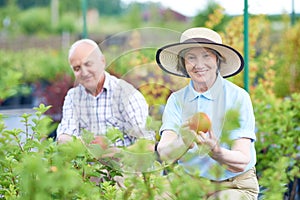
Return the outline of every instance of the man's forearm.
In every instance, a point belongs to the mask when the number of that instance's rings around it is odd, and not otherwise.
[[[57,143],[59,144],[63,144],[68,142],[72,140],[72,136],[64,133],[62,134],[60,134],[57,138]]]

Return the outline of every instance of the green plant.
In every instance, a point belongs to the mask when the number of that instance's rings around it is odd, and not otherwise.
[[[43,8],[39,7],[41,8],[32,8],[22,12],[19,16],[18,20],[19,24],[19,25],[24,33],[28,34],[39,33],[49,33],[51,30],[51,25],[50,10],[47,8]]]
[[[34,86],[32,93],[42,93],[45,91],[38,91],[41,84],[52,84],[51,96],[43,96],[42,98],[47,97],[49,99],[53,98],[53,94],[61,95],[65,94],[65,90],[70,87],[71,83],[70,82],[73,76],[72,71],[67,62],[66,55],[58,51],[48,50],[41,51],[36,49],[30,49],[23,52],[16,51],[18,52],[0,50],[0,69],[2,72],[0,75],[0,103],[10,97],[26,95],[30,94],[31,90],[30,86]],[[59,109],[57,104],[61,104],[61,102],[53,101],[47,101],[42,103],[54,105],[50,112]],[[62,74],[66,74],[64,78]]]
[[[65,145],[58,145],[50,139],[47,139],[47,135],[52,131],[51,119],[43,114],[50,108],[41,104],[36,110],[35,115],[22,114],[23,122],[26,128],[25,130],[20,129],[6,130],[2,120],[3,116],[0,115],[1,120],[0,127],[1,134],[0,143],[1,154],[0,163],[0,195],[6,199],[88,199],[99,199],[101,195],[101,187],[96,186],[90,179],[91,176],[100,176],[104,169],[113,172],[114,170],[99,164],[91,164],[94,160],[87,151],[87,150],[80,140],[76,140]],[[112,184],[112,179],[106,182]]]
[[[293,193],[296,191],[288,191],[288,184],[296,179],[300,178],[299,174],[300,166],[299,152],[300,142],[299,135],[300,131],[299,127],[300,117],[299,112],[300,108],[299,103],[300,99],[300,95],[296,93],[287,98],[283,99],[276,98],[274,94],[268,93],[265,88],[260,85],[255,91],[255,101],[254,101],[257,125],[257,139],[256,148],[258,153],[257,156],[257,168],[261,186],[267,189],[263,192],[267,199],[282,199],[285,193]]]
[[[71,75],[72,75],[72,71],[68,64],[66,54],[62,52],[54,50],[47,50],[29,49],[25,51],[14,51],[0,50],[0,54],[1,58],[0,63],[0,69],[3,71],[12,70],[16,74],[21,74],[22,78],[19,83],[22,84],[26,84],[35,83],[42,80],[46,81],[50,81],[55,80],[57,74],[65,73]]]
[[[289,96],[290,93],[300,92],[299,86],[300,82],[300,69],[299,71],[300,60],[299,56],[295,56],[300,54],[300,40],[299,36],[300,32],[300,24],[299,22],[293,26],[286,29],[280,36],[283,39],[280,39],[278,44],[274,45],[274,51],[278,56],[277,60],[274,64],[274,69],[277,75],[278,75],[276,79],[274,85],[275,83],[274,91],[279,97]]]
[[[68,143],[59,145],[51,139],[47,139],[47,134],[52,131],[51,119],[44,113],[51,107],[41,104],[33,115],[27,114],[22,115],[22,121],[26,127],[25,130],[20,129],[6,130],[3,121],[3,115],[0,115],[0,131],[1,135],[0,140],[0,196],[6,199],[108,199],[155,199],[170,196],[180,199],[189,199],[197,196],[200,198],[204,196],[209,186],[208,182],[202,179],[196,180],[192,180],[180,166],[174,165],[168,165],[169,176],[160,176],[165,167],[162,163],[143,159],[143,155],[139,161],[142,165],[154,164],[150,171],[126,171],[120,163],[125,154],[121,154],[120,161],[115,163],[113,159],[98,158],[97,155],[103,155],[103,150],[92,145],[88,145],[93,138],[93,133],[87,132],[82,136],[82,140],[75,138]],[[115,141],[120,135],[115,129],[107,135],[107,138]],[[123,182],[118,182],[114,177],[123,177]],[[94,182],[92,178],[98,178],[100,182]],[[128,165],[134,164],[137,160],[132,160]],[[199,190],[199,184],[206,187]],[[182,184],[182,180],[187,180],[186,184]],[[143,145],[136,147],[144,149]],[[138,148],[134,150],[141,152]]]
[[[57,33],[61,33],[65,32],[74,33],[78,28],[74,22],[76,20],[77,16],[75,14],[66,12],[66,13],[63,14],[56,27],[54,27],[54,28]]]
[[[20,72],[16,72],[10,69],[7,70],[2,72],[0,76],[0,105],[2,101],[8,98],[17,94],[21,80],[22,75]]]

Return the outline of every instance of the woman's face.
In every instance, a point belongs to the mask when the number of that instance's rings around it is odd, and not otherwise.
[[[210,50],[206,48],[198,47],[194,48],[192,48],[185,53],[184,58],[186,71],[194,83],[200,85],[204,86],[208,89],[212,86],[216,79],[217,75],[218,66],[217,65],[217,56]]]

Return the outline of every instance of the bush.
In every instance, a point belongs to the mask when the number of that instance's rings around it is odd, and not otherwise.
[[[300,141],[299,137],[300,131],[300,107],[299,105],[300,97],[299,93],[292,94],[291,97],[284,99],[277,99],[269,94],[266,95],[264,89],[261,87],[256,90],[257,99],[255,101],[255,110],[257,125],[257,138],[258,140],[256,144],[257,154],[257,169],[259,178],[259,182],[262,187],[267,189],[263,192],[266,199],[283,199],[285,194],[295,194],[297,186],[297,181],[293,192],[289,187],[289,184],[300,178],[299,172],[300,170],[300,153],[299,155]]]
[[[81,140],[75,138],[69,143],[58,145],[50,139],[47,139],[47,135],[52,131],[51,119],[43,114],[51,107],[41,104],[38,108],[33,108],[37,111],[34,115],[22,114],[22,121],[26,127],[25,130],[18,129],[6,130],[3,121],[3,116],[0,115],[0,185],[0,198],[11,199],[102,199],[156,199],[168,196],[179,199],[191,199],[197,196],[200,198],[204,197],[207,190],[211,187],[209,182],[201,179],[197,180],[192,180],[181,167],[169,165],[168,168],[169,172],[169,176],[161,176],[164,166],[158,162],[145,160],[142,156],[138,157],[139,161],[128,162],[127,157],[118,156],[121,161],[116,162],[111,159],[102,159],[97,155],[102,155],[106,152],[98,146],[89,145],[93,134],[88,132],[83,135]],[[135,162],[141,162],[145,167],[149,161],[151,165],[149,171],[140,171]],[[120,134],[114,130],[109,130],[106,136],[113,142],[114,137]],[[127,169],[132,169],[126,171],[122,168],[124,163],[128,164]],[[140,152],[145,147],[141,146],[135,151]],[[94,182],[92,178],[98,178],[100,182]],[[129,148],[125,148],[123,152],[129,152]],[[123,178],[124,181],[119,181],[116,177]],[[199,191],[199,184],[203,187]],[[181,183],[185,180],[185,184]]]
[[[74,33],[76,30],[77,32],[76,22],[78,21],[77,16],[71,13],[65,13],[61,16],[63,17],[60,19],[58,24],[57,27],[54,28],[57,33],[61,33],[65,32]]]
[[[10,97],[16,94],[18,91],[19,84],[21,81],[22,74],[20,72],[16,72],[10,69],[6,70],[8,71],[3,71],[0,76],[0,102],[1,104],[1,100],[5,100],[5,99]]]
[[[22,31],[26,34],[31,35],[29,34],[40,33],[50,33],[51,31],[51,25],[50,10],[47,8],[32,8],[22,12],[19,16],[19,17],[18,21]]]
[[[294,25],[295,26],[288,28],[284,33],[283,31],[282,36],[278,43],[274,49],[278,56],[277,61],[274,66],[274,70],[275,70],[278,77],[275,81],[275,87],[274,89],[277,96],[282,97],[289,96],[290,93],[300,92],[300,87],[299,89],[300,81],[300,72],[299,68],[300,64],[300,40],[299,36],[300,32],[300,22]]]
[[[21,73],[22,77],[19,84],[26,84],[35,83],[41,80],[47,81],[51,81],[55,79],[57,74],[61,74],[63,73],[67,74],[72,75],[72,71],[67,61],[67,56],[62,52],[54,50],[46,50],[42,51],[37,49],[29,49],[23,52],[16,52],[0,50],[0,54],[1,58],[0,63],[0,68],[2,71],[13,70],[16,74]]]

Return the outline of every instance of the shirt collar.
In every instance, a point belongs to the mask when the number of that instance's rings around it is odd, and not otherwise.
[[[195,90],[193,86],[193,82],[191,80],[188,86],[188,90],[190,91],[188,95],[188,100],[191,101],[195,100],[196,98],[201,97],[211,100],[213,100],[217,98],[221,92],[222,90],[222,79],[223,79],[220,74],[218,74],[215,82],[211,88],[205,92],[204,93],[200,93],[196,91]]]
[[[104,74],[105,72],[105,80],[103,85],[103,89],[107,89],[106,90],[109,88],[109,84],[110,76],[109,78],[110,74],[109,73],[105,71]]]
[[[98,97],[104,90],[107,91],[108,91],[108,89],[110,85],[110,75],[109,73],[105,71],[104,74],[105,72],[105,79],[103,85],[103,87],[101,91],[97,96]],[[92,97],[92,95],[88,93],[83,85],[79,84],[78,86],[79,86],[81,90],[85,92],[85,93],[91,95]]]
[[[108,72],[104,71],[104,75],[105,79],[104,81],[102,90],[100,92],[96,97],[99,97],[103,92],[107,91],[108,92],[109,91],[110,83],[110,74]]]

